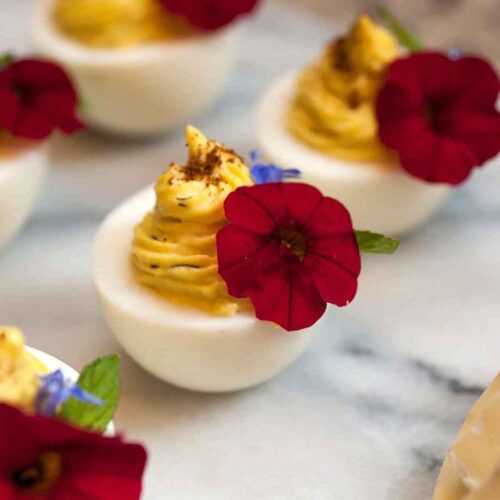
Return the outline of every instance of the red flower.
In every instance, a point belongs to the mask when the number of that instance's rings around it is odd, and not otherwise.
[[[140,498],[141,488],[141,480],[146,460],[146,451],[139,445],[122,443],[121,438],[107,438],[100,435],[76,429],[59,420],[38,416],[29,416],[14,408],[6,405],[0,405],[0,498],[6,500],[131,500]]]
[[[473,169],[496,155],[500,149],[500,116],[495,107],[500,87],[500,82],[494,70],[486,61],[471,57],[464,57],[455,60],[439,53],[417,53],[393,63],[389,68],[384,86],[379,95],[376,106],[380,139],[387,147],[397,150],[404,169],[412,175],[430,182],[439,182],[455,185],[464,181]]]
[[[225,214],[230,223],[217,233],[217,248],[219,272],[226,283],[230,294],[239,298],[250,297],[258,319],[273,321],[289,331],[303,329],[315,323],[325,312],[326,302],[345,307],[354,297],[357,290],[357,278],[360,272],[360,256],[349,213],[340,202],[323,196],[317,188],[301,183],[273,183],[239,188],[228,196],[225,202]]]
[[[0,126],[17,136],[30,139],[42,140],[49,136],[54,129],[59,129],[66,133],[71,133],[82,129],[83,125],[76,116],[77,94],[67,74],[58,66],[52,63],[31,59],[26,59],[15,62],[0,70]]]
[[[193,25],[200,28],[208,30],[215,30],[229,24],[239,16],[253,11],[259,2],[259,0],[160,0],[164,7],[170,12],[185,17]]]

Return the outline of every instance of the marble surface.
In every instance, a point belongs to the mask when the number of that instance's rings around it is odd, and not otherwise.
[[[500,257],[500,167],[487,167],[456,193],[442,212],[427,226],[405,240],[394,257],[366,257],[359,295],[349,309],[331,311],[327,326],[303,357],[275,380],[254,389],[230,395],[203,395],[182,391],[152,378],[123,354],[123,393],[116,424],[127,436],[145,442],[150,452],[145,499],[290,500],[330,499],[341,500],[429,500],[440,463],[469,407],[500,368]],[[90,275],[90,246],[99,222],[116,204],[156,178],[171,160],[182,160],[185,154],[182,130],[154,142],[124,142],[91,134],[54,140],[51,172],[35,211],[24,233],[0,254],[0,323],[21,325],[33,346],[51,353],[77,368],[101,354],[119,351],[100,314]],[[261,90],[284,71],[311,59],[333,32],[331,24],[306,13],[270,4],[244,29],[240,62],[223,96],[208,115],[195,120],[200,128],[244,153],[253,147],[251,109]],[[0,31],[0,47],[26,51],[30,0],[2,1],[0,19],[7,28]]]

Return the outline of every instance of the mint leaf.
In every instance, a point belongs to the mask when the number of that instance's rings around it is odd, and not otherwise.
[[[13,63],[14,59],[14,55],[10,53],[5,53],[0,55],[0,69],[11,65]]]
[[[88,110],[89,107],[88,102],[89,101],[80,98],[77,104],[77,106],[80,112],[84,112]]]
[[[400,23],[398,19],[391,14],[386,8],[378,8],[377,13],[380,18],[397,38],[401,44],[413,52],[423,49],[424,47],[423,43],[413,34]]]
[[[78,380],[77,384],[80,388],[105,402],[105,404],[101,406],[85,403],[72,398],[66,401],[59,411],[59,417],[68,422],[77,426],[90,429],[95,431],[104,432],[107,426],[112,419],[118,403],[120,382],[119,378],[120,360],[118,354],[104,357],[98,359],[83,370]]]
[[[365,253],[386,254],[391,254],[395,252],[399,245],[399,240],[385,236],[381,234],[375,233],[368,231],[355,231],[356,238],[358,245],[360,251]]]

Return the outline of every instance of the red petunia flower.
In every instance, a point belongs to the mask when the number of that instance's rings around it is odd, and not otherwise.
[[[230,23],[240,15],[251,13],[256,7],[260,0],[160,0],[163,6],[170,12],[185,17],[193,25],[199,28],[207,30],[216,30]]]
[[[288,331],[303,329],[312,325],[323,315],[327,303],[345,307],[356,295],[358,278],[361,267],[359,250],[349,213],[341,203],[331,198],[325,197],[315,187],[300,183],[272,183],[239,188],[228,196],[225,202],[225,214],[230,224],[217,233],[217,248],[219,272],[226,284],[231,295],[240,298],[249,297],[253,304],[257,318],[275,322]]]
[[[478,166],[497,155],[500,149],[500,116],[495,107],[500,87],[499,79],[494,70],[487,62],[479,58],[465,57],[454,59],[438,53],[415,53],[404,59],[397,60],[389,67],[385,83],[378,97],[376,105],[380,139],[388,147],[397,151],[403,168],[412,175],[427,181],[454,185],[462,183],[470,174],[473,168]]]
[[[60,67],[53,63],[32,59],[23,59],[15,62],[4,68],[0,69],[0,128],[4,128],[16,136],[31,139],[39,140],[47,138],[54,129],[59,129],[66,133],[70,133],[80,130],[84,127],[82,123],[76,116],[77,94],[68,76]]]
[[[146,461],[146,453],[142,446],[134,444],[125,444],[121,438],[107,438],[100,435],[76,429],[59,420],[38,416],[29,416],[14,408],[6,405],[0,405],[0,498],[4,500],[134,500],[140,498],[142,477]]]

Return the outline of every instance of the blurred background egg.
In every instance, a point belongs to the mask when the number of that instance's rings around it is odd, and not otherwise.
[[[83,101],[83,117],[90,126],[114,134],[129,136],[154,136],[185,123],[207,109],[214,101],[223,88],[234,64],[239,28],[238,22],[213,32],[202,33],[182,20],[168,17],[154,0],[127,1],[107,0],[40,0],[36,9],[33,26],[33,39],[37,51],[63,65],[74,78]]]
[[[47,153],[45,145],[24,145],[18,147],[12,144],[3,145],[0,139],[0,248],[5,245],[21,230],[32,210],[47,169]]]

